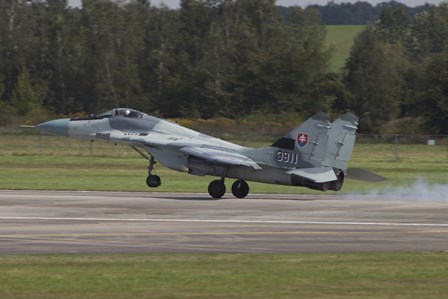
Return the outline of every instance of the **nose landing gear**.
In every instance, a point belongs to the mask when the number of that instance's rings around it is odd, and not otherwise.
[[[161,178],[157,175],[152,174],[154,170],[154,165],[157,163],[152,155],[149,160],[148,172],[148,176],[146,180],[148,187],[152,188],[159,187],[161,184]]]
[[[148,187],[152,188],[159,187],[161,184],[161,180],[159,176],[157,175],[149,175],[146,180],[146,183]]]
[[[161,178],[157,175],[153,175],[154,169],[154,165],[157,163],[152,155],[148,156],[142,152],[139,148],[131,146],[132,150],[133,149],[144,158],[149,161],[148,172],[148,176],[146,180],[146,183],[148,187],[152,188],[159,187],[161,184]]]

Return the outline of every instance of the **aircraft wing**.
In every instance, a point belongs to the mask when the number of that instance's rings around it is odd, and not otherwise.
[[[249,167],[255,169],[262,169],[258,164],[251,159],[243,155],[237,153],[224,151],[222,150],[208,148],[187,146],[179,149],[183,153],[203,160],[209,163],[216,164],[221,164],[235,166],[244,166]]]
[[[134,142],[143,144],[150,147],[162,150],[178,151],[186,155],[198,158],[202,160],[206,163],[233,166],[242,166],[249,167],[253,169],[262,169],[256,162],[246,156],[229,150],[204,147],[202,143],[191,143],[179,138],[156,134],[152,134],[151,138],[137,137],[131,137],[127,140]]]
[[[287,173],[296,176],[310,180],[317,183],[323,183],[337,180],[337,177],[334,171],[331,167],[317,167],[315,168],[310,168],[294,169],[287,171]]]

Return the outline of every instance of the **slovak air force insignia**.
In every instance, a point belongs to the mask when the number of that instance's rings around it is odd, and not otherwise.
[[[308,133],[298,133],[297,138],[297,143],[300,148],[303,148],[308,142],[309,137]]]

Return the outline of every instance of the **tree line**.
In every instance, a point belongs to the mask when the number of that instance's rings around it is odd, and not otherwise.
[[[322,24],[329,25],[364,25],[377,21],[384,8],[395,10],[400,7],[404,8],[407,15],[412,18],[421,13],[430,9],[431,5],[427,4],[411,7],[397,1],[383,2],[376,5],[373,5],[365,1],[358,1],[354,3],[335,3],[334,1],[330,1],[325,5],[312,5],[310,6],[320,12]],[[287,21],[289,8],[281,7],[281,13]]]
[[[448,4],[444,3],[437,6],[431,6],[429,10],[421,13],[411,20],[404,7],[398,7],[392,10],[386,8],[382,11],[378,21],[367,26],[356,38],[342,75],[341,79],[345,89],[333,103],[338,109],[348,108],[356,112],[363,120],[363,129],[372,132],[378,132],[382,124],[393,121],[396,123],[395,130],[408,131],[419,128],[426,132],[434,134],[448,134]]]
[[[295,114],[306,117],[320,110],[334,114],[350,110],[362,118],[361,129],[365,132],[380,132],[381,126],[397,119],[419,118],[423,128],[429,132],[448,134],[448,74],[448,35],[448,5],[432,6],[412,19],[403,6],[395,8],[384,7],[377,22],[371,24],[358,36],[342,74],[331,72],[328,67],[333,48],[325,44],[325,28],[321,23],[320,12],[312,7],[292,7],[284,20],[274,0],[181,0],[179,9],[152,6],[149,0],[114,1],[106,0],[83,0],[82,9],[68,7],[66,0],[29,1],[8,0],[0,2],[0,120],[7,123],[9,114],[25,115],[93,113],[119,106],[131,107],[153,114],[174,117],[242,117],[255,113]]]

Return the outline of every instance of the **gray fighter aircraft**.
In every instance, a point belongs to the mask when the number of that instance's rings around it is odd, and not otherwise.
[[[383,177],[361,169],[347,170],[347,163],[350,159],[355,141],[355,134],[359,119],[351,113],[347,113],[331,123],[329,117],[321,111],[269,146],[255,149],[238,145],[188,129],[168,120],[157,118],[129,108],[116,108],[107,112],[83,118],[61,119],[51,120],[35,126],[43,132],[84,140],[100,140],[129,146],[149,161],[147,185],[152,188],[161,186],[161,178],[153,173],[155,161],[171,169],[199,176],[211,175],[221,178],[211,182],[208,187],[209,194],[214,198],[219,199],[226,193],[225,178],[235,178],[231,191],[236,198],[243,198],[249,193],[249,187],[245,180],[274,184],[300,186],[323,191],[329,190],[340,191],[346,176],[371,181],[381,181]]]

